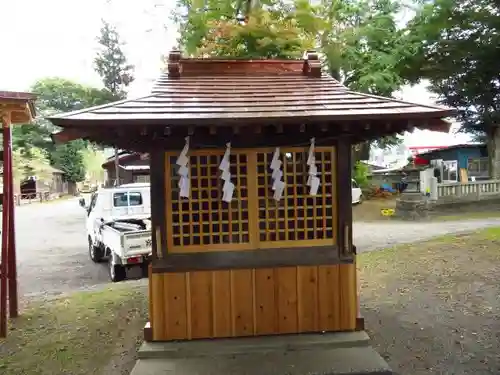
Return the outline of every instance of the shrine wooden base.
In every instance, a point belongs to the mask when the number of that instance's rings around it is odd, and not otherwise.
[[[150,324],[145,331],[146,340],[159,341],[258,336],[264,335],[318,332],[354,331],[360,328],[357,314],[357,298],[355,264],[340,264],[338,265],[284,267],[279,268],[163,273],[150,273]]]

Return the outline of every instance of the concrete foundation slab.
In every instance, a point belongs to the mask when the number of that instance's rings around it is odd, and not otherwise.
[[[241,338],[234,338],[211,340],[202,340],[171,342],[144,342],[139,350],[138,356],[140,359],[157,358],[179,358],[210,357],[222,355],[243,354],[251,352],[267,352],[277,350],[295,351],[300,350],[311,350],[319,348],[343,348],[363,346],[369,345],[369,336],[363,331],[357,332],[345,332],[318,334],[285,335],[265,336]]]
[[[205,340],[185,342],[153,343],[144,344],[139,351],[139,359],[131,375],[322,375],[389,375],[394,374],[385,361],[369,344],[369,336],[364,332],[354,332],[350,333],[330,333],[322,335],[298,335],[244,338],[221,340]]]

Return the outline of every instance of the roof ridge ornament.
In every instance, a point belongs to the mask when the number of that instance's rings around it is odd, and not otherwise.
[[[171,51],[168,56],[167,69],[169,79],[170,78],[180,78],[181,74],[181,65],[180,61],[182,57],[181,51],[177,48]]]
[[[319,59],[318,53],[314,50],[309,50],[305,53],[303,69],[303,74],[309,77],[320,78],[322,74],[321,67],[321,63]]]

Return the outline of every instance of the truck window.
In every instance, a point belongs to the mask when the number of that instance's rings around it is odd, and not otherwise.
[[[114,207],[118,207],[139,206],[143,204],[142,194],[138,192],[121,192],[119,193],[114,193],[113,197]]]

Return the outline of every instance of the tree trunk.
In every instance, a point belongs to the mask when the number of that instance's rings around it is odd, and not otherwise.
[[[500,126],[494,126],[492,130],[488,136],[487,145],[489,164],[489,175],[490,179],[500,180]]]

